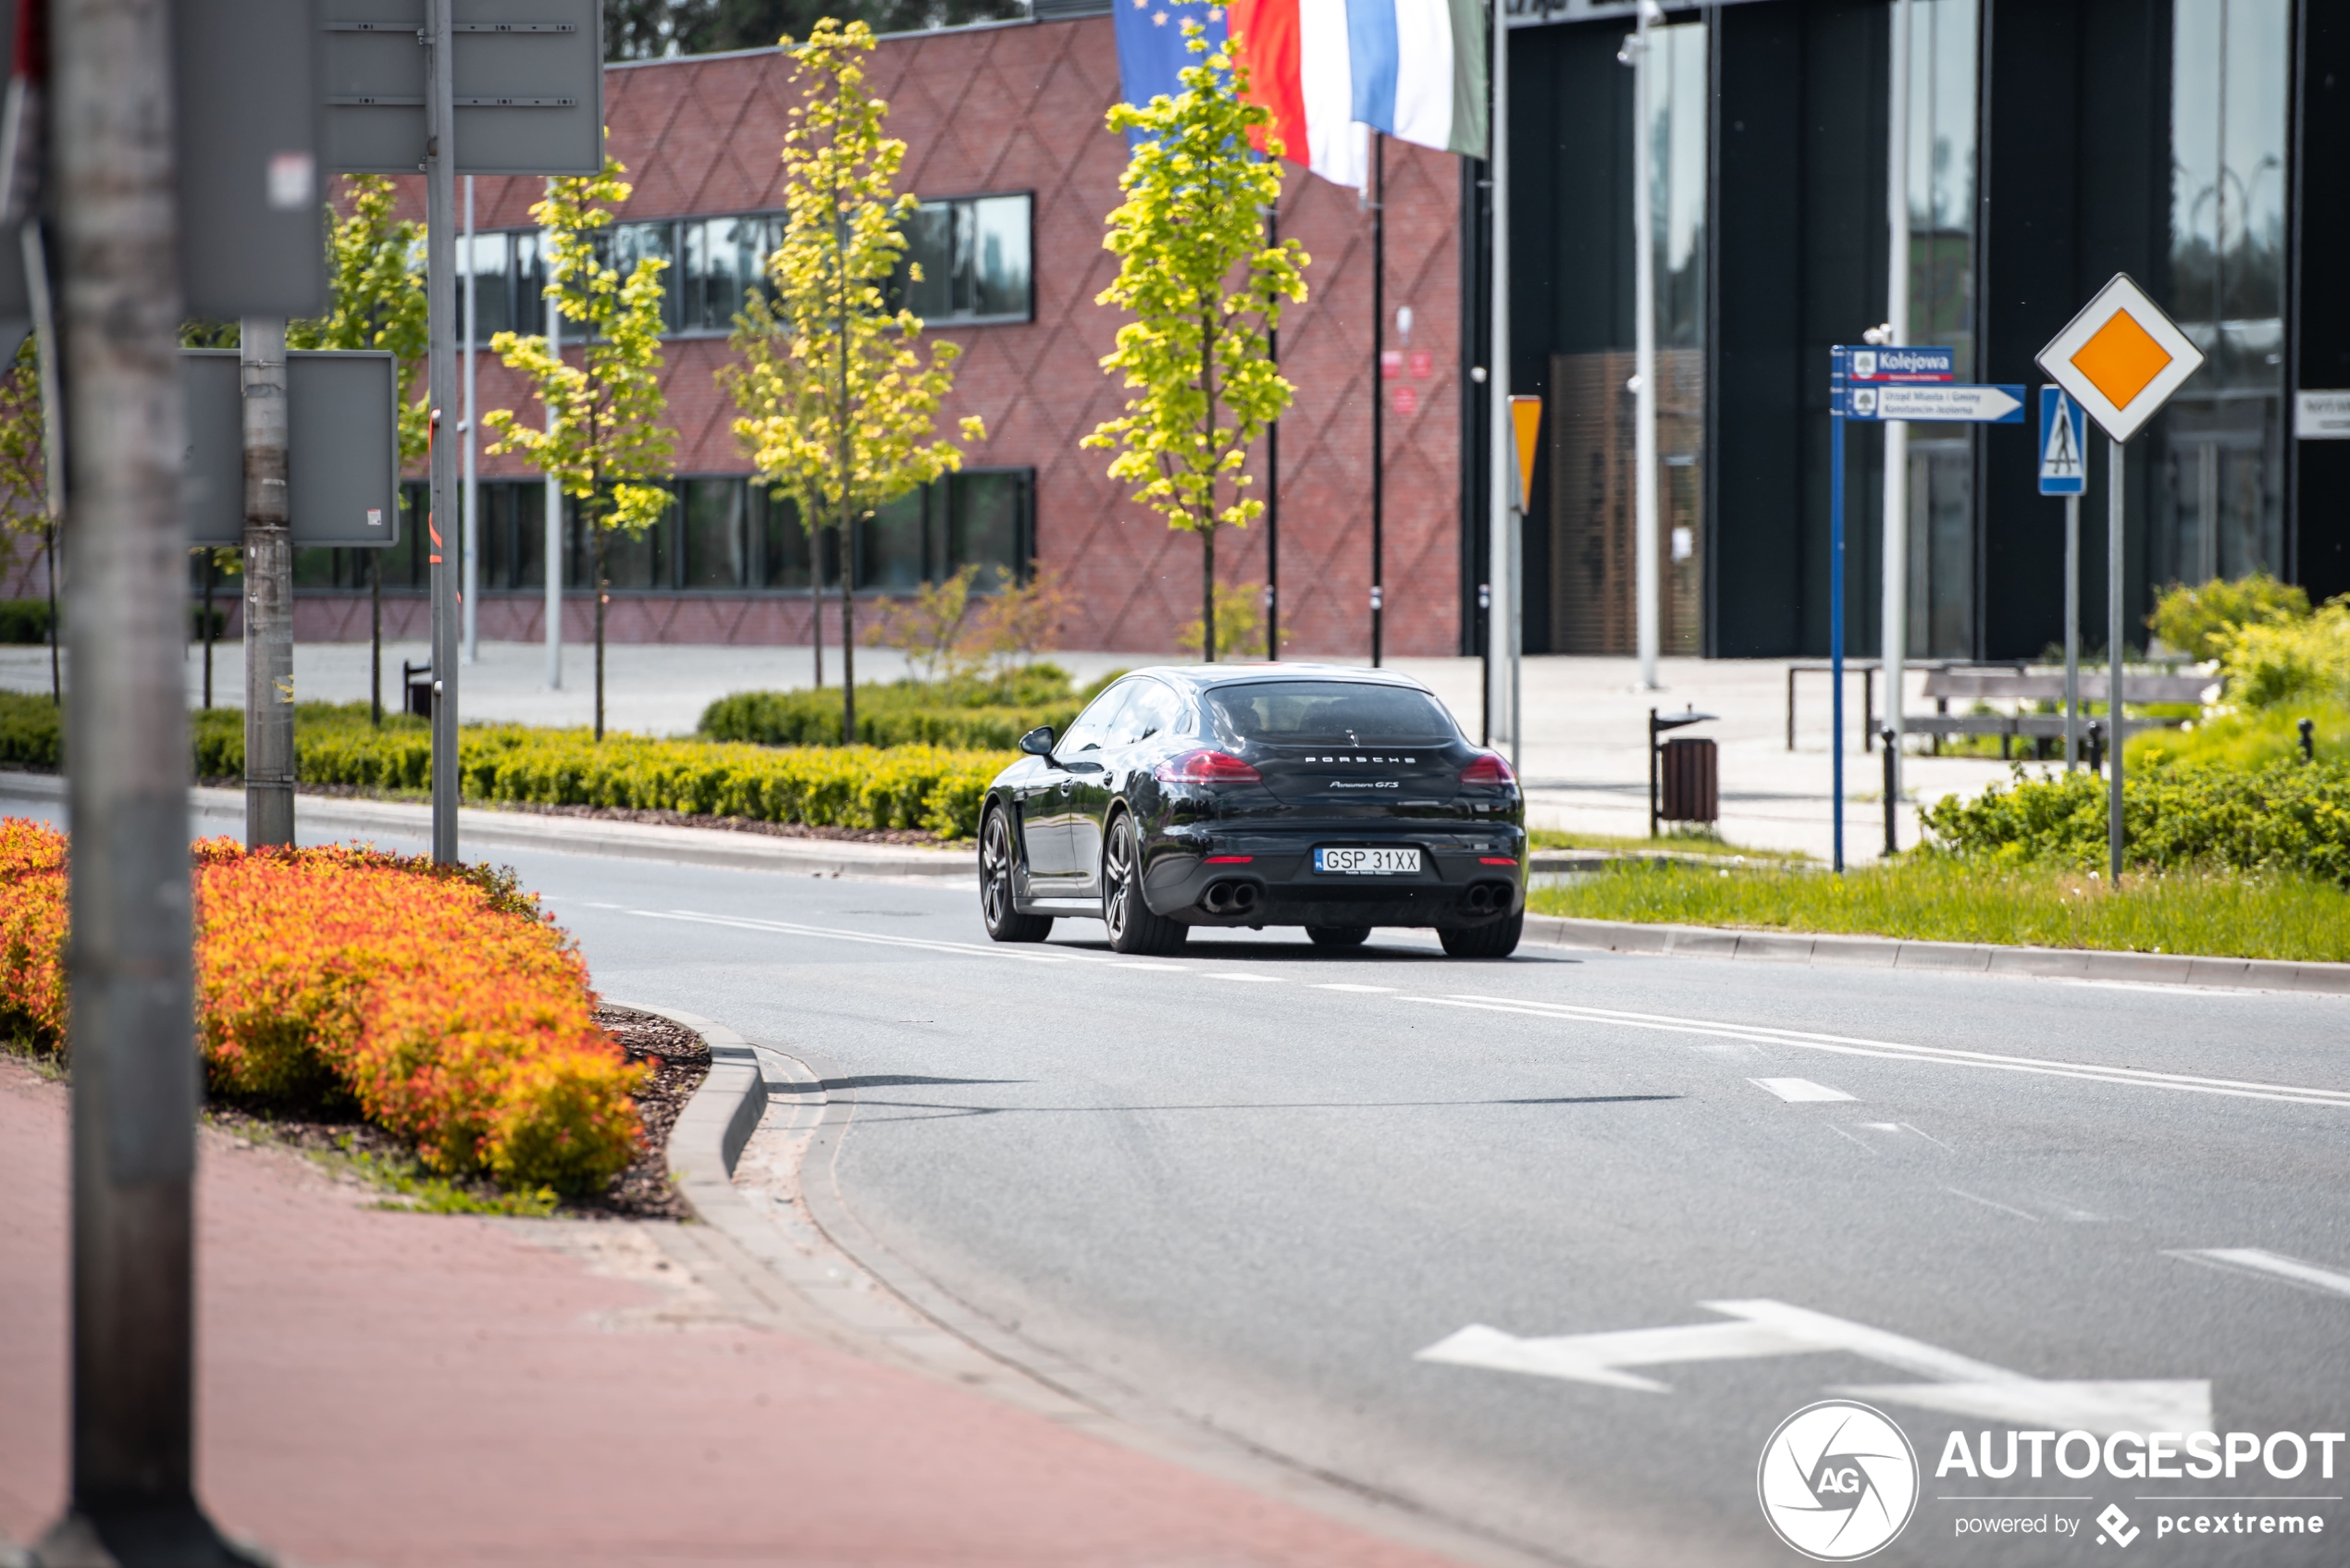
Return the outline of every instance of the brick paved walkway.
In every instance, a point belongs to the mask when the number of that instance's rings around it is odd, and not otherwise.
[[[1352,1568],[1433,1568],[1433,1559],[972,1394],[803,1340],[721,1320],[688,1328],[661,1325],[659,1288],[598,1272],[489,1221],[383,1212],[296,1157],[205,1135],[200,1187],[200,1483],[216,1520],[310,1568],[751,1563],[1135,1568],[1348,1564]],[[0,1535],[23,1541],[55,1517],[65,1481],[66,1090],[0,1060]]]

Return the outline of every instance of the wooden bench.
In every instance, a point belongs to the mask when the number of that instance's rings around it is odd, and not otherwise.
[[[2063,673],[2027,670],[1945,669],[1929,672],[1923,693],[1936,702],[1935,713],[1902,716],[1905,732],[1931,735],[1937,755],[1944,736],[1999,735],[2002,759],[2010,758],[2015,738],[2031,739],[2036,757],[2044,741],[2062,741],[2066,716],[2058,713],[1948,713],[1949,701],[2062,702],[2066,692]],[[2126,703],[2201,704],[2211,699],[2222,683],[2217,675],[2124,672],[2123,698]],[[2084,704],[2106,702],[2109,685],[2107,672],[2083,670],[2078,676],[2078,697]],[[2182,720],[2124,719],[2123,732],[2177,724]]]

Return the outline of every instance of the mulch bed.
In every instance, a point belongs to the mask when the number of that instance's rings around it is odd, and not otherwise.
[[[654,1070],[636,1101],[645,1131],[645,1146],[637,1160],[612,1179],[605,1191],[591,1198],[565,1202],[560,1212],[595,1217],[683,1219],[691,1214],[671,1178],[666,1144],[676,1119],[711,1068],[711,1050],[697,1032],[661,1016],[604,1003],[596,1009],[596,1021],[621,1043],[630,1060],[650,1063]]]
[[[636,1102],[646,1136],[642,1154],[596,1195],[561,1200],[555,1212],[558,1217],[599,1219],[685,1219],[691,1213],[671,1179],[666,1144],[676,1119],[711,1068],[711,1053],[699,1034],[665,1018],[605,1003],[596,1008],[595,1021],[621,1043],[629,1060],[652,1064],[653,1070]],[[407,1159],[413,1153],[403,1142],[372,1124],[355,1119],[311,1118],[280,1113],[264,1114],[215,1098],[206,1107],[210,1120],[233,1135],[307,1151]],[[486,1179],[459,1179],[454,1184],[489,1200],[501,1191]]]

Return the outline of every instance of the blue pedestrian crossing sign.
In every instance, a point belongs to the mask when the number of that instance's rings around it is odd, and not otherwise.
[[[2060,388],[2050,384],[2040,389],[2038,492],[2048,496],[2080,496],[2085,492],[2085,411]]]

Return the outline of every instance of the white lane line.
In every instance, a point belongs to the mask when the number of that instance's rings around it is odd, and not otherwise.
[[[1952,1187],[1946,1187],[1945,1191],[1978,1204],[2035,1223],[2041,1223],[2040,1217],[2026,1211]]]
[[[1855,1097],[1849,1093],[1800,1078],[1756,1078],[1748,1080],[1785,1102],[1795,1103],[1852,1101]]]
[[[1331,982],[1315,983],[1312,988],[1345,993],[1361,994],[1392,994],[1399,988],[1375,985]]]
[[[1114,963],[1111,967],[1123,969],[1175,973],[1188,972],[1185,966],[1135,961]]]
[[[1269,983],[1284,983],[1282,977],[1243,972],[1203,972],[1200,978],[1234,982]]]
[[[629,908],[628,913],[646,918],[718,926],[772,933],[825,938],[878,945],[946,953],[959,956],[983,956],[1042,963],[1101,961],[1096,956],[1059,950],[1041,950],[1023,945],[983,945],[928,940],[761,920],[715,916],[683,910],[659,911]]]
[[[2202,1077],[2096,1064],[1969,1051],[1818,1033],[1720,1020],[1632,1012],[1502,997],[1457,995],[1447,997],[1405,997],[1402,1000],[1657,1031],[1706,1036],[1858,1056],[2016,1072],[2177,1091],[2350,1109],[2350,1091]]]
[[[2337,1295],[2350,1298],[2350,1275],[2256,1248],[2174,1250],[2166,1254],[2182,1260],[2261,1273]]]

